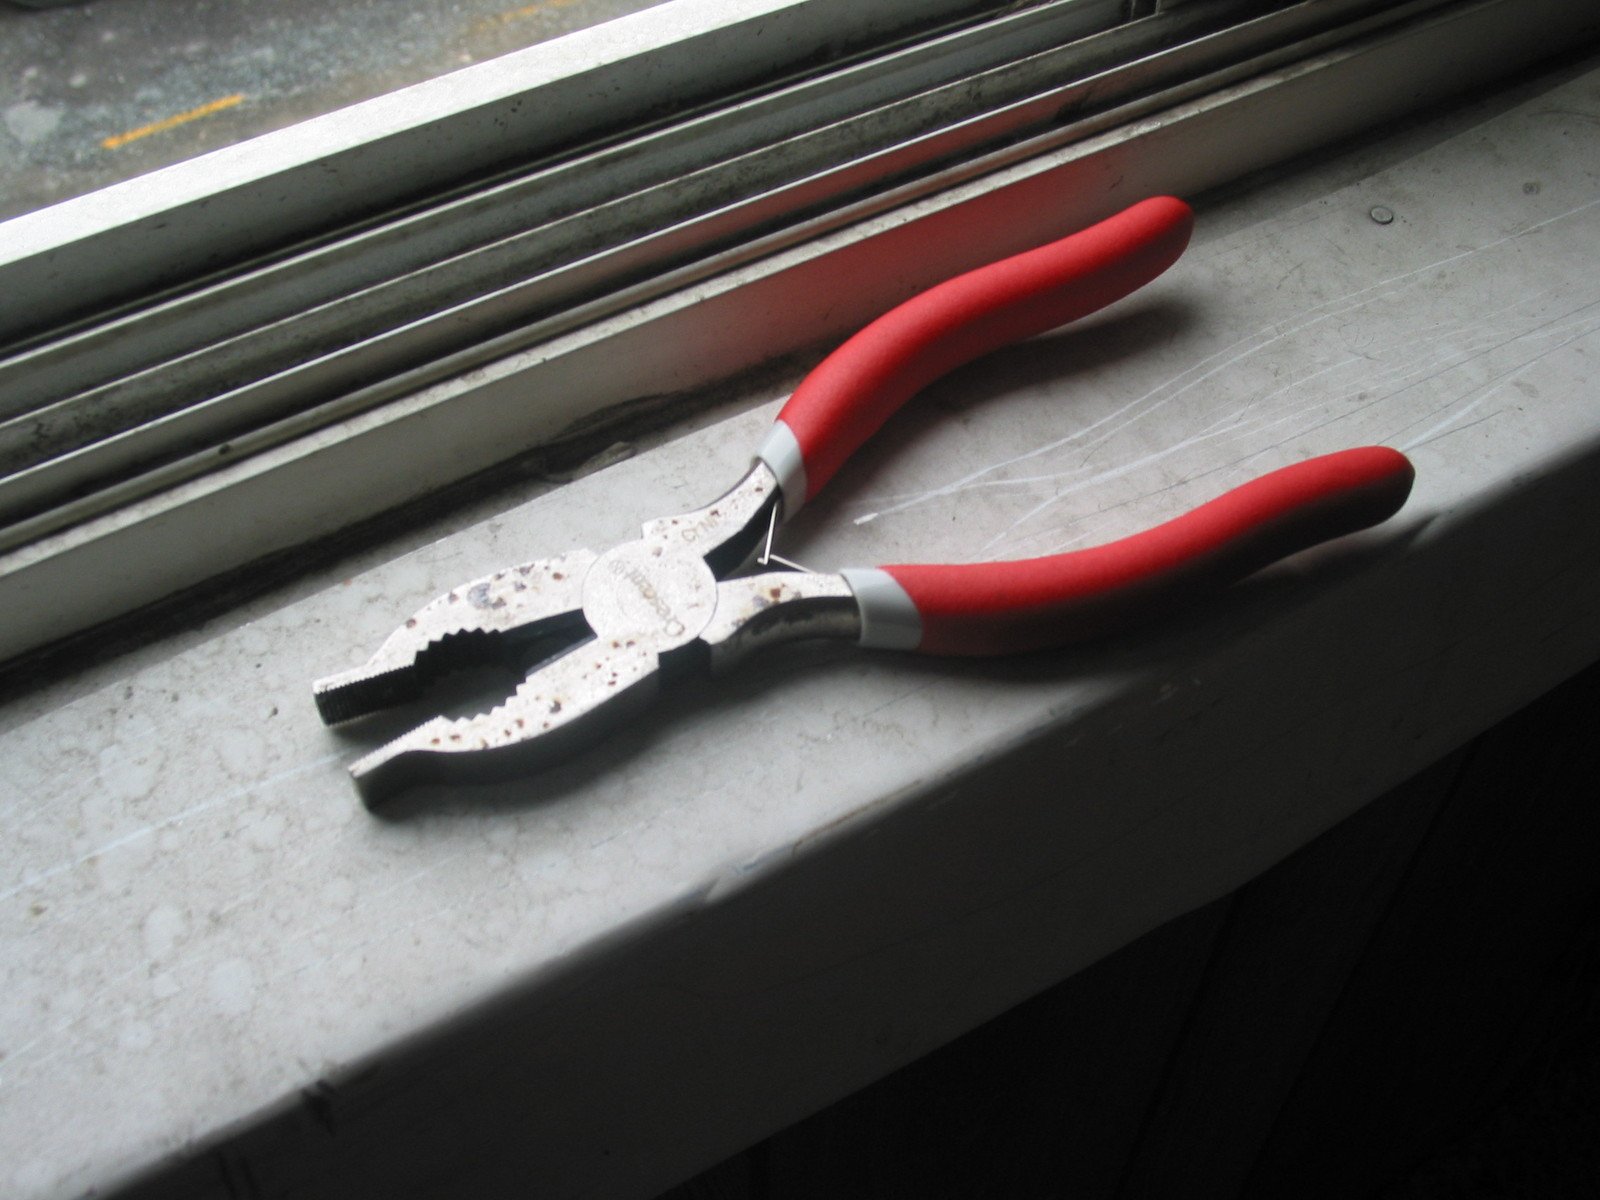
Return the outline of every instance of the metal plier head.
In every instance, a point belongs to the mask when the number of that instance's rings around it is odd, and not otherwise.
[[[538,664],[509,698],[489,712],[458,719],[435,717],[358,761],[351,769],[363,797],[372,803],[406,785],[431,779],[500,777],[537,766],[595,738],[656,694],[664,680],[722,669],[755,647],[802,636],[857,636],[861,618],[845,577],[783,569],[726,580],[722,576],[744,565],[770,532],[781,504],[778,482],[770,467],[759,460],[736,487],[702,510],[646,523],[640,538],[598,554],[585,549],[508,568],[453,589],[419,610],[392,634],[364,666],[317,681],[313,689],[321,716],[331,725],[420,697],[438,674],[486,660],[515,656]]]
[[[1279,469],[1152,529],[1091,549],[1011,562],[845,569],[835,574],[771,569],[740,575],[781,520],[796,511],[901,404],[933,379],[1003,345],[1036,335],[1110,304],[1166,270],[1187,244],[1193,216],[1182,200],[1157,196],[1070,237],[957,277],[907,301],[867,326],[821,363],[785,404],[744,480],[706,508],[645,524],[641,537],[600,554],[584,550],[508,568],[453,589],[409,617],[362,667],[317,681],[314,694],[324,721],[340,722],[419,697],[435,675],[490,659],[527,666],[526,678],[507,701],[485,713],[455,720],[437,716],[357,761],[350,770],[369,805],[415,782],[511,776],[560,757],[629,715],[675,677],[725,668],[758,646],[799,637],[838,636],[869,646],[945,654],[993,654],[1029,651],[1097,635],[1173,606],[1202,588],[1223,585],[1299,549],[1382,521],[1399,509],[1409,492],[1413,470],[1402,454],[1379,446],[1342,451]]]

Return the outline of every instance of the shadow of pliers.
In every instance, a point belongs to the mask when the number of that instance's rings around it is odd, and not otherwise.
[[[434,717],[357,761],[350,770],[368,805],[417,782],[513,776],[562,757],[634,713],[676,677],[723,670],[757,648],[794,638],[832,636],[869,646],[937,654],[992,655],[1036,650],[1106,633],[1312,545],[1383,521],[1399,509],[1409,492],[1413,470],[1403,454],[1380,446],[1346,450],[1276,470],[1157,527],[1106,545],[1028,560],[958,565],[899,565],[825,573],[772,568],[771,536],[914,392],[964,363],[1102,308],[1155,278],[1182,254],[1193,218],[1183,201],[1158,196],[1069,237],[948,280],[879,317],[818,365],[785,404],[743,480],[703,509],[646,523],[640,538],[599,554],[585,549],[504,569],[452,589],[407,619],[363,666],[317,681],[314,694],[323,720],[333,724],[419,697],[437,674],[497,656],[534,664],[512,696],[490,711],[458,719]]]

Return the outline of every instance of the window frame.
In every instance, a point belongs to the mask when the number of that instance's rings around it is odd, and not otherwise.
[[[1595,11],[1550,0],[1415,0],[1367,19],[1143,95],[1059,128],[956,163],[951,170],[828,212],[561,312],[558,319],[356,388],[314,414],[291,414],[257,453],[247,437],[226,446],[226,464],[172,462],[163,490],[108,489],[106,511],[16,546],[0,557],[0,595],[12,616],[0,638],[0,660],[16,656],[433,491],[640,398],[701,387],[764,361],[839,337],[897,300],[950,274],[1071,230],[1150,192],[1198,193],[1373,125],[1600,31]],[[491,129],[534,89],[594,88],[634,71],[647,82],[633,98],[649,97],[720,38],[778,29],[791,52],[838,39],[842,0],[682,1],[458,73],[7,223],[31,236],[9,242],[9,264],[28,263],[22,275],[0,272],[0,285],[59,287],[125,237],[142,248],[90,290],[115,297],[161,247],[188,243],[161,270],[204,271],[223,253],[249,252],[257,213],[310,172],[329,173],[334,207],[378,202],[361,184],[382,176],[390,193],[416,182],[394,165],[446,137],[421,100],[451,105],[458,131]],[[480,140],[422,160],[430,172],[452,169],[485,147]],[[664,20],[692,13],[703,22],[658,45]],[[904,0],[872,9],[875,23],[920,7]],[[199,175],[212,190],[204,202],[191,193]],[[157,224],[161,237],[151,246],[138,241]],[[196,204],[196,225],[174,219]],[[514,94],[507,74],[529,71]]]
[[[29,300],[0,313],[0,339],[8,341],[167,286],[184,285],[220,267],[399,204],[482,173],[506,161],[508,144],[524,157],[583,139],[652,109],[665,109],[693,97],[739,88],[794,63],[969,11],[976,0],[879,0],[869,7],[840,0],[675,0],[403,88],[7,221],[0,251],[0,293]]]

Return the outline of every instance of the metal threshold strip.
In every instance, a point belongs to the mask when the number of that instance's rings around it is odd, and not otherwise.
[[[1600,33],[1598,6],[1504,0],[1417,2],[1376,12],[1354,4],[1329,28],[1326,4],[1301,5],[1109,65],[1102,56],[1144,34],[1136,24],[994,66],[969,83],[988,105],[722,205],[482,289],[357,341],[313,354],[38,465],[76,471],[74,487],[99,479],[105,462],[151,463],[153,438],[188,447],[106,487],[28,512],[52,485],[29,468],[0,482],[23,517],[8,529],[0,590],[17,616],[0,647],[6,658],[270,553],[326,534],[551,438],[587,416],[640,396],[700,385],[848,328],[891,299],[861,285],[864,264],[891,265],[906,288],[1102,215],[1131,189],[1194,193]],[[948,82],[874,111],[891,127],[901,105],[970,85]],[[963,243],[927,247],[928,232],[959,217]],[[828,126],[808,134],[831,150],[843,134]],[[110,573],[124,581],[114,594],[86,583]],[[831,300],[824,312],[814,303],[821,280]],[[1080,55],[1076,74],[1063,70],[1068,51]]]

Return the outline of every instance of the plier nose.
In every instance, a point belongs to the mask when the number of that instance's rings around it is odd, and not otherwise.
[[[421,781],[504,777],[538,767],[601,735],[678,676],[724,669],[758,647],[799,637],[844,636],[866,646],[943,654],[987,655],[1030,651],[1096,636],[1158,613],[1204,589],[1221,587],[1289,554],[1383,521],[1402,507],[1414,479],[1410,462],[1384,446],[1347,450],[1278,469],[1153,529],[1095,548],[1011,562],[852,568],[829,574],[797,570],[746,570],[779,521],[793,515],[906,400],[933,380],[975,358],[1097,311],[1155,278],[1179,257],[1191,236],[1192,212],[1180,199],[1159,196],[1056,242],[956,277],[904,303],[865,327],[820,364],[785,403],[744,480],[703,509],[646,523],[640,538],[599,554],[586,549],[505,569],[450,590],[409,617],[362,667],[320,680],[313,687],[320,713],[330,725],[419,697],[437,674],[487,660],[514,661],[529,668],[513,696],[488,712],[460,719],[433,718],[357,761],[350,770],[368,805]]]

